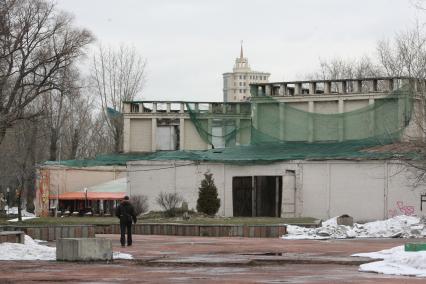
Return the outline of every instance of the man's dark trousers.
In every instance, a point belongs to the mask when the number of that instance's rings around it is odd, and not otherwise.
[[[127,230],[127,245],[130,246],[132,245],[132,223],[130,222],[120,222],[120,228],[121,236],[120,241],[122,246],[124,246],[126,242],[125,234]]]

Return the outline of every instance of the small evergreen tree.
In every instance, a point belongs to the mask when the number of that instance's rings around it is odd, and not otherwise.
[[[205,178],[201,181],[201,185],[199,189],[199,196],[197,202],[197,211],[213,216],[218,212],[220,205],[220,199],[218,198],[218,194],[217,189],[214,183],[214,179],[212,178],[213,174],[206,172],[204,175]]]

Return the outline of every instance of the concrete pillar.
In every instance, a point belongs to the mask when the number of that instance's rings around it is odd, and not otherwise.
[[[265,92],[266,96],[271,96],[272,94],[272,89],[271,85],[265,85]]]
[[[343,142],[345,134],[344,131],[345,131],[344,126],[344,120],[343,116],[339,118],[338,131],[338,140]],[[338,102],[338,113],[341,114],[344,112],[344,101],[343,99],[339,99]]]
[[[375,112],[373,111],[372,110],[370,115],[369,122],[370,120],[369,126],[369,130],[370,136],[374,136],[375,134]],[[372,106],[374,105],[374,98],[370,98],[369,101],[369,105]]]
[[[152,113],[156,113],[157,111],[157,103],[155,102],[153,102],[152,109]]]
[[[241,112],[240,104],[238,104],[240,103],[236,104],[236,114],[240,114]]]
[[[313,142],[314,140],[315,135],[314,134],[315,129],[314,128],[314,124],[313,117],[310,117],[308,124],[308,142]],[[314,101],[309,101],[308,104],[308,111],[309,113],[313,113],[314,111]]]
[[[282,96],[286,96],[287,94],[287,88],[286,84],[280,84],[280,95]]]
[[[309,94],[315,94],[316,92],[316,82],[310,82],[309,85]]]
[[[139,113],[143,113],[144,111],[143,107],[143,103],[139,103],[138,105]]]
[[[179,128],[180,126],[179,133],[179,150],[185,150],[185,120],[184,118],[180,118],[179,123]]]
[[[330,94],[331,92],[331,83],[330,81],[326,81],[325,83],[324,81],[324,93],[326,94]]]
[[[257,91],[257,95],[259,96],[263,96],[264,95],[263,91],[262,86],[258,86],[257,89],[258,87]]]
[[[340,83],[341,93],[343,93],[343,94],[347,92],[347,85],[346,81],[341,81]]]
[[[185,104],[184,103],[180,103],[180,113],[184,113]]]
[[[372,92],[377,92],[378,88],[378,80],[374,79],[372,81]]]
[[[285,117],[285,104],[284,102],[280,102],[279,105],[279,139],[282,141],[286,140],[285,139],[285,126],[286,122]]]
[[[253,127],[257,129],[258,125],[258,114],[257,112],[258,108],[258,104],[253,104],[251,110],[252,108],[252,121]]]
[[[170,113],[171,109],[171,103],[167,102],[166,105],[166,112],[169,113]]]
[[[225,103],[223,103],[221,104],[222,108],[222,113],[225,114],[227,113],[227,108],[225,107],[227,107]]]
[[[156,151],[156,140],[157,124],[157,118],[152,118],[151,136],[151,151],[154,152]]]
[[[125,117],[123,120],[123,151],[126,153],[131,151],[130,146],[130,134],[131,136],[130,127],[130,118]]]
[[[295,93],[293,94],[298,95],[302,94],[302,83],[296,83],[295,86]]]
[[[199,110],[199,104],[197,103],[195,103],[195,112],[198,112]]]
[[[362,91],[362,80],[357,80],[353,82],[354,84],[354,88],[353,92],[356,93],[361,93]]]
[[[124,103],[123,106],[123,112],[126,113],[130,113],[131,111],[130,103]]]
[[[392,79],[388,79],[387,81],[386,79],[387,90],[392,91],[394,90],[394,80]]]

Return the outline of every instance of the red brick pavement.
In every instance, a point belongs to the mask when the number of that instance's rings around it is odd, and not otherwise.
[[[142,265],[135,261],[128,261],[120,260],[109,264],[101,263],[77,263],[30,261],[0,261],[0,283],[149,283],[317,283],[426,283],[425,279],[379,275],[371,273],[362,273],[357,271],[358,267],[351,265],[321,264],[296,264],[253,266],[236,265],[230,266],[148,266]],[[348,256],[353,253],[360,252],[375,251],[399,245],[412,240],[395,239],[375,240],[292,241],[276,239],[220,238],[203,238],[160,236],[134,236],[134,246],[121,249],[119,245],[119,235],[101,235],[113,239],[114,250],[133,254],[138,259],[149,259],[163,257],[172,257],[176,258],[201,254],[222,255],[226,254],[231,257],[237,255],[255,253],[299,253],[330,256]]]

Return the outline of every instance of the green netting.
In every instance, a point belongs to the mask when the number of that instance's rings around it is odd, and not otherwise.
[[[265,143],[261,145],[251,145],[234,147],[219,149],[184,151],[159,151],[154,153],[142,155],[138,154],[129,154],[103,155],[91,160],[72,160],[57,162],[46,162],[47,165],[62,165],[70,167],[89,167],[98,166],[121,165],[125,166],[127,161],[135,161],[139,160],[152,161],[193,161],[193,163],[204,162],[212,162],[241,165],[268,164],[281,161],[298,160],[313,160],[370,159],[388,159],[393,157],[397,154],[399,159],[403,157],[411,159],[415,157],[409,153],[382,153],[374,151],[370,152],[362,150],[377,145],[376,139],[365,139],[363,140],[357,140],[341,142],[319,142],[315,143],[301,142]]]
[[[190,117],[199,134],[206,143],[211,145],[215,148],[220,148],[238,145],[261,145],[265,143],[306,142],[312,143],[339,142],[362,140],[375,141],[376,145],[392,143],[399,140],[411,117],[412,107],[412,98],[407,91],[401,89],[381,98],[377,98],[370,104],[368,99],[348,101],[340,106],[338,99],[334,101],[317,101],[311,105],[309,103],[283,102],[273,97],[253,97],[251,103],[251,114],[249,118],[238,110],[248,103],[236,104],[223,104],[224,111],[212,118],[209,113],[197,110],[186,104]],[[238,111],[229,113],[225,110],[231,106]],[[351,108],[345,111],[342,107]]]
[[[353,109],[339,113],[325,114],[320,112],[338,112],[339,108],[338,98],[333,102],[314,103],[314,109],[309,110],[309,103],[284,103],[272,97],[253,98],[252,103],[220,103],[212,105],[212,109],[206,110],[197,109],[190,104],[185,104],[191,119],[199,134],[206,143],[213,145],[216,149],[200,151],[161,151],[150,154],[103,155],[91,160],[77,160],[63,161],[59,164],[73,167],[103,166],[112,165],[126,165],[127,161],[144,160],[181,160],[218,162],[238,164],[254,164],[269,163],[278,161],[311,159],[312,160],[341,159],[385,159],[393,157],[396,153],[382,153],[362,151],[366,148],[398,142],[410,120],[413,107],[413,99],[409,92],[401,89],[382,98],[375,98],[374,104],[369,104],[366,99],[351,102],[344,105]],[[59,162],[48,162],[49,165],[55,165]],[[414,158],[409,154],[404,153],[407,158]]]

